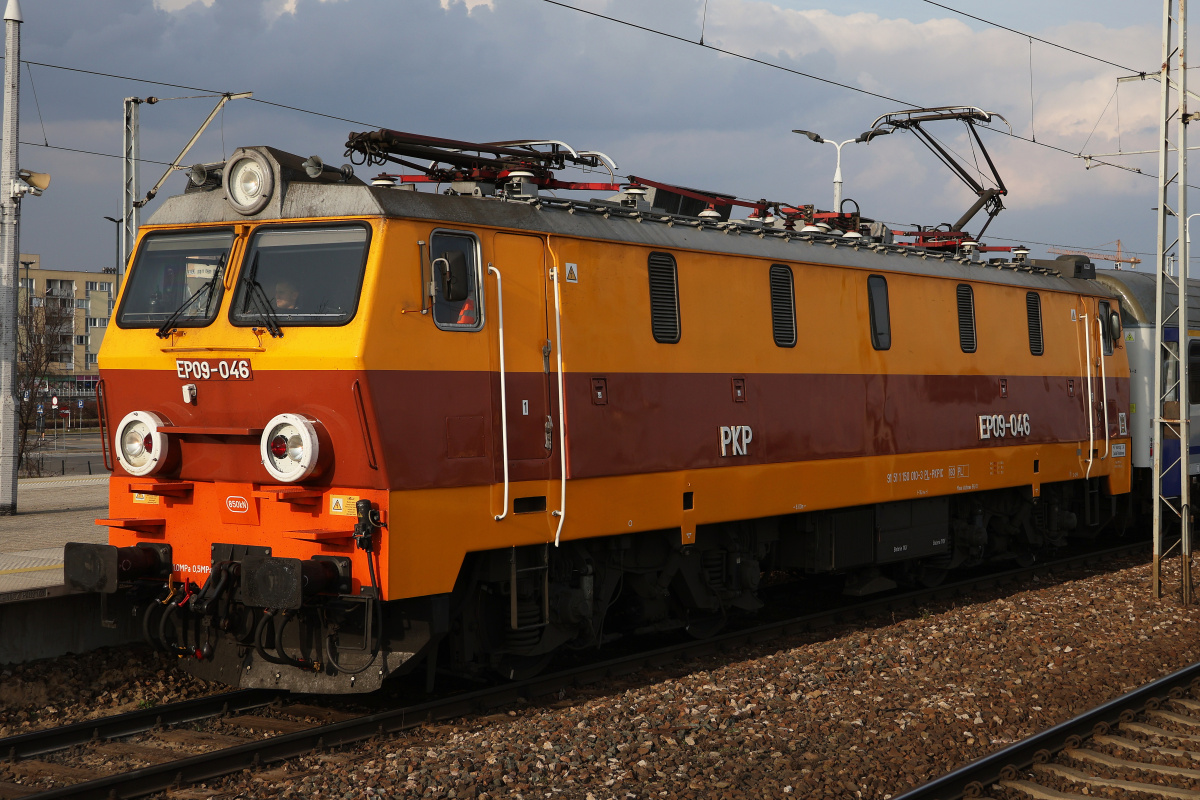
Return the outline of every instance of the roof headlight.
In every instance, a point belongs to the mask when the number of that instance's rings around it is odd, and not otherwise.
[[[166,462],[168,450],[168,440],[162,430],[165,422],[153,412],[135,411],[126,415],[118,426],[114,444],[114,448],[118,461],[125,470],[135,476],[142,476],[154,473]]]
[[[281,482],[297,482],[313,474],[317,466],[319,453],[319,443],[316,429],[313,423],[303,416],[287,413],[272,418],[265,428],[260,443],[260,450],[263,464],[272,478]]]
[[[271,166],[263,154],[256,150],[243,148],[236,151],[225,165],[223,179],[228,201],[238,212],[244,215],[256,214],[266,206],[274,192],[274,174]]]

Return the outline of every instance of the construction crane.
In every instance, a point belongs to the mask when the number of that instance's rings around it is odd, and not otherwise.
[[[1116,251],[1115,255],[1111,253],[1101,253],[1055,247],[1048,247],[1048,252],[1057,254],[1072,255],[1083,255],[1093,259],[1116,261],[1115,268],[1119,270],[1123,263],[1130,264],[1135,270],[1137,264],[1141,263],[1141,259],[1134,257],[1127,258],[1122,256],[1122,245],[1120,240],[1116,240]]]

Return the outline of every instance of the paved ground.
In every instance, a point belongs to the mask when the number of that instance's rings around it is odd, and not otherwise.
[[[23,469],[22,475],[41,473],[40,476],[107,475],[104,465],[100,438],[97,432],[59,432],[57,436],[51,431],[46,434],[45,438],[36,440],[36,447],[29,455],[29,459],[37,465],[33,471]]]
[[[60,547],[67,541],[104,541],[108,531],[94,524],[95,518],[107,516],[108,474],[94,476],[71,476],[20,480],[18,490],[18,515],[0,518],[0,553]]]
[[[61,567],[64,544],[69,541],[101,543],[107,541],[108,528],[95,525],[95,519],[107,515],[108,475],[72,476],[20,480],[18,487],[18,514],[0,518],[0,603],[44,597],[59,593],[63,580]]]

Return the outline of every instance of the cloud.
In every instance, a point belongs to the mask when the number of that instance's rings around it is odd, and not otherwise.
[[[948,17],[906,21],[893,11],[876,13],[789,9],[765,0],[708,0],[705,43],[894,98],[871,97],[697,46],[703,4],[694,0],[570,0],[577,5],[689,40],[665,38],[542,2],[520,0],[58,0],[25,8],[24,51],[27,59],[222,91],[253,90],[255,99],[230,102],[185,161],[218,161],[236,146],[265,144],[338,163],[348,131],[380,126],[476,141],[539,137],[606,152],[620,163],[622,173],[781,201],[831,204],[834,150],[789,133],[802,127],[839,140],[855,136],[902,101],[931,105],[969,103],[1005,115],[1017,133],[1076,153],[1087,140],[1089,152],[1153,148],[1157,129],[1157,83],[1124,83],[1114,100],[1116,69],[1034,43],[1031,121],[1029,40]],[[1153,248],[1153,220],[1139,216],[1153,204],[1155,181],[1113,169],[1085,170],[1077,158],[992,133],[983,134],[1011,193],[989,234],[1085,244],[1118,238]],[[21,159],[55,174],[54,189],[23,204],[22,246],[63,264],[109,263],[112,229],[100,216],[113,214],[120,191],[120,161],[25,146]],[[900,223],[954,221],[974,198],[911,135],[897,134],[843,150],[844,191],[870,216]],[[32,67],[51,144],[110,153],[121,152],[120,116],[123,97],[196,95],[196,91]],[[1108,19],[1030,32],[1129,65],[1154,68],[1161,39],[1156,27],[1128,25],[1118,8]],[[141,108],[143,157],[161,161],[172,159],[215,102],[210,98],[164,102]],[[23,141],[42,140],[28,81],[22,91]],[[961,125],[945,124],[933,132],[970,157]],[[160,164],[142,166],[142,191],[162,174]],[[63,218],[80,219],[79,236],[60,236]],[[321,112],[350,122],[267,105],[258,100]],[[180,191],[182,178],[171,177],[160,196]],[[1128,162],[1154,173],[1156,159]]]
[[[175,12],[180,11],[193,4],[198,3],[202,5],[206,8],[211,8],[215,0],[153,0],[154,7],[160,10],[170,12]]]
[[[452,5],[465,5],[469,12],[473,12],[476,7],[483,6],[489,9],[494,9],[495,0],[440,0],[441,8],[449,10]]]

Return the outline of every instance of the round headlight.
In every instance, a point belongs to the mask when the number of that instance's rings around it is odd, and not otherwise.
[[[260,451],[263,464],[273,479],[283,482],[297,482],[313,474],[318,461],[319,449],[317,432],[312,422],[300,415],[287,413],[278,415],[270,420],[263,432],[260,442]]]
[[[142,476],[154,473],[166,462],[168,447],[168,439],[161,430],[164,426],[163,420],[154,413],[145,411],[135,411],[126,415],[118,426],[114,444],[114,448],[118,461],[125,470],[134,476]]]
[[[261,152],[251,149],[238,149],[226,164],[223,176],[223,183],[228,201],[238,212],[244,215],[256,214],[266,206],[272,195],[274,188],[274,175],[270,164]]]

